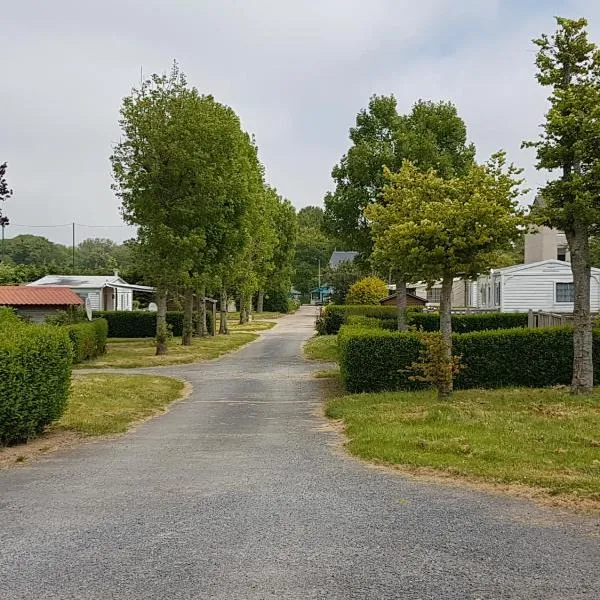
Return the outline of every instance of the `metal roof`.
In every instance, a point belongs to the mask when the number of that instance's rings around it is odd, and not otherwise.
[[[77,289],[98,289],[106,287],[116,288],[116,287],[146,292],[152,292],[156,290],[153,287],[126,283],[120,276],[112,274],[103,276],[93,275],[88,276],[80,275],[48,275],[27,285],[32,287],[35,286],[62,286]]]
[[[54,287],[4,286],[0,286],[0,305],[9,306],[41,306],[43,305],[60,306],[82,305],[84,301],[68,287]]]
[[[359,253],[355,251],[340,251],[334,250],[331,256],[329,263],[329,267],[334,269],[338,267],[342,262],[352,262]]]

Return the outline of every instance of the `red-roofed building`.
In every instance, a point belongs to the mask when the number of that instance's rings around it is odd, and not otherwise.
[[[69,288],[54,286],[35,287],[21,286],[0,286],[0,306],[7,306],[15,309],[21,317],[34,322],[42,322],[49,316],[59,311],[65,311],[75,306],[83,306],[83,300]]]

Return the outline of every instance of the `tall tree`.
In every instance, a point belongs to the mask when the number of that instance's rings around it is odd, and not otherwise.
[[[8,186],[5,175],[7,168],[7,162],[0,164],[0,202],[3,202],[12,196],[13,192]],[[3,213],[3,208],[0,204],[0,226],[2,231],[2,239],[1,258],[3,262],[5,259],[5,249],[4,245],[5,241],[5,227],[9,225],[9,219]]]
[[[590,237],[599,233],[600,217],[600,52],[595,44],[588,40],[586,19],[576,20],[557,18],[557,31],[551,36],[545,35],[533,41],[539,49],[536,60],[538,70],[537,79],[541,85],[551,89],[550,104],[540,141],[524,143],[537,149],[538,169],[560,170],[561,177],[548,183],[540,192],[546,204],[540,215],[544,223],[565,232],[570,251],[574,288],[573,372],[572,391],[576,394],[591,393],[593,385],[592,326],[590,311]]]
[[[455,277],[473,278],[489,269],[496,260],[499,253],[507,250],[519,237],[524,218],[518,204],[521,180],[516,177],[520,172],[510,165],[507,169],[504,153],[498,153],[485,166],[472,166],[466,174],[448,179],[442,177],[432,170],[424,172],[406,160],[398,174],[388,172],[389,184],[384,190],[382,204],[373,204],[364,211],[371,222],[375,244],[375,258],[404,270],[431,284],[441,279],[440,328],[443,338],[443,365],[452,365],[451,310],[452,285]],[[452,391],[451,376],[438,391],[441,397],[448,397]]]
[[[309,228],[320,229],[323,227],[324,219],[324,210],[318,206],[307,206],[300,209],[297,214],[297,225],[301,228]]]
[[[474,147],[467,143],[466,126],[451,103],[420,101],[414,105],[410,114],[405,116],[398,114],[395,96],[372,96],[367,109],[360,110],[356,119],[356,126],[350,129],[351,147],[331,173],[337,188],[325,197],[325,226],[328,231],[362,254],[363,258],[370,258],[373,245],[369,222],[364,213],[366,207],[378,202],[385,182],[384,167],[396,173],[406,158],[419,168],[425,170],[435,168],[440,176],[447,178],[466,172],[473,163],[475,152]],[[398,329],[406,329],[406,280],[410,273],[395,271],[398,302]],[[388,265],[378,264],[379,269],[386,270]]]
[[[147,258],[139,263],[145,265],[147,275],[157,286],[157,354],[166,353],[166,298],[168,290],[180,284],[187,288],[185,311],[190,316],[190,289],[198,272],[199,256],[220,256],[228,251],[227,232],[237,228],[245,210],[248,176],[248,136],[242,132],[238,118],[231,109],[218,103],[210,96],[200,96],[195,88],[189,86],[176,64],[167,75],[154,75],[122,101],[121,117],[122,140],[116,147],[111,158],[115,180],[114,188],[122,203],[122,212],[126,221],[138,226],[139,247]],[[186,343],[190,340],[187,328]]]

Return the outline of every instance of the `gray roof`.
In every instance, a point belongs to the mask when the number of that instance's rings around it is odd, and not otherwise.
[[[340,251],[334,250],[331,256],[329,263],[329,267],[335,269],[343,262],[352,262],[359,253],[355,251]]]
[[[120,276],[112,274],[103,276],[93,275],[88,276],[82,275],[48,275],[26,285],[31,286],[62,286],[74,289],[100,289],[106,287],[116,287],[150,292],[155,290],[149,286],[134,285],[126,283]]]

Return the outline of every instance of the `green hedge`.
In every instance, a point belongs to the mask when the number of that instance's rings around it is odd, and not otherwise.
[[[541,387],[570,383],[572,375],[572,329],[560,328],[493,330],[453,335],[453,353],[460,356],[464,367],[455,380],[456,388],[495,388],[512,386]],[[416,332],[401,333],[369,328],[357,328],[346,326],[340,330],[338,338],[341,373],[347,389],[352,392],[363,392],[404,389],[418,389],[424,387],[421,383],[410,381],[409,377],[413,374],[407,367],[418,360],[421,347],[420,334]],[[596,331],[594,335],[594,375],[596,380],[600,380],[600,332]]]
[[[0,444],[5,445],[24,441],[42,431],[44,427],[60,417],[68,400],[72,359],[72,348],[68,332],[65,328],[48,325],[28,324],[10,319],[3,315],[0,321],[0,413]]]
[[[108,338],[151,338],[155,336],[156,332],[156,313],[147,311],[99,311],[94,313],[94,316],[104,318],[108,323]],[[167,313],[167,323],[171,327],[173,335],[177,336],[181,336],[183,332],[183,311],[171,311]],[[207,325],[210,332],[212,325],[212,314],[209,307],[207,311]]]
[[[341,326],[348,323],[349,316],[364,316],[381,320],[383,329],[395,330],[397,321],[397,308],[393,306],[330,305],[324,309],[322,316],[317,320],[317,330],[320,335],[329,335],[338,333]],[[527,313],[485,313],[481,314],[458,314],[452,315],[452,322],[453,330],[458,333],[466,333],[474,331],[527,327]],[[423,331],[431,332],[439,330],[439,313],[424,313],[409,306],[407,313],[408,323]]]
[[[104,353],[106,349],[106,343],[108,332],[108,323],[106,319],[100,318],[92,321],[74,324],[66,326],[72,344],[73,354],[73,363],[77,364],[89,359],[96,357]]]

